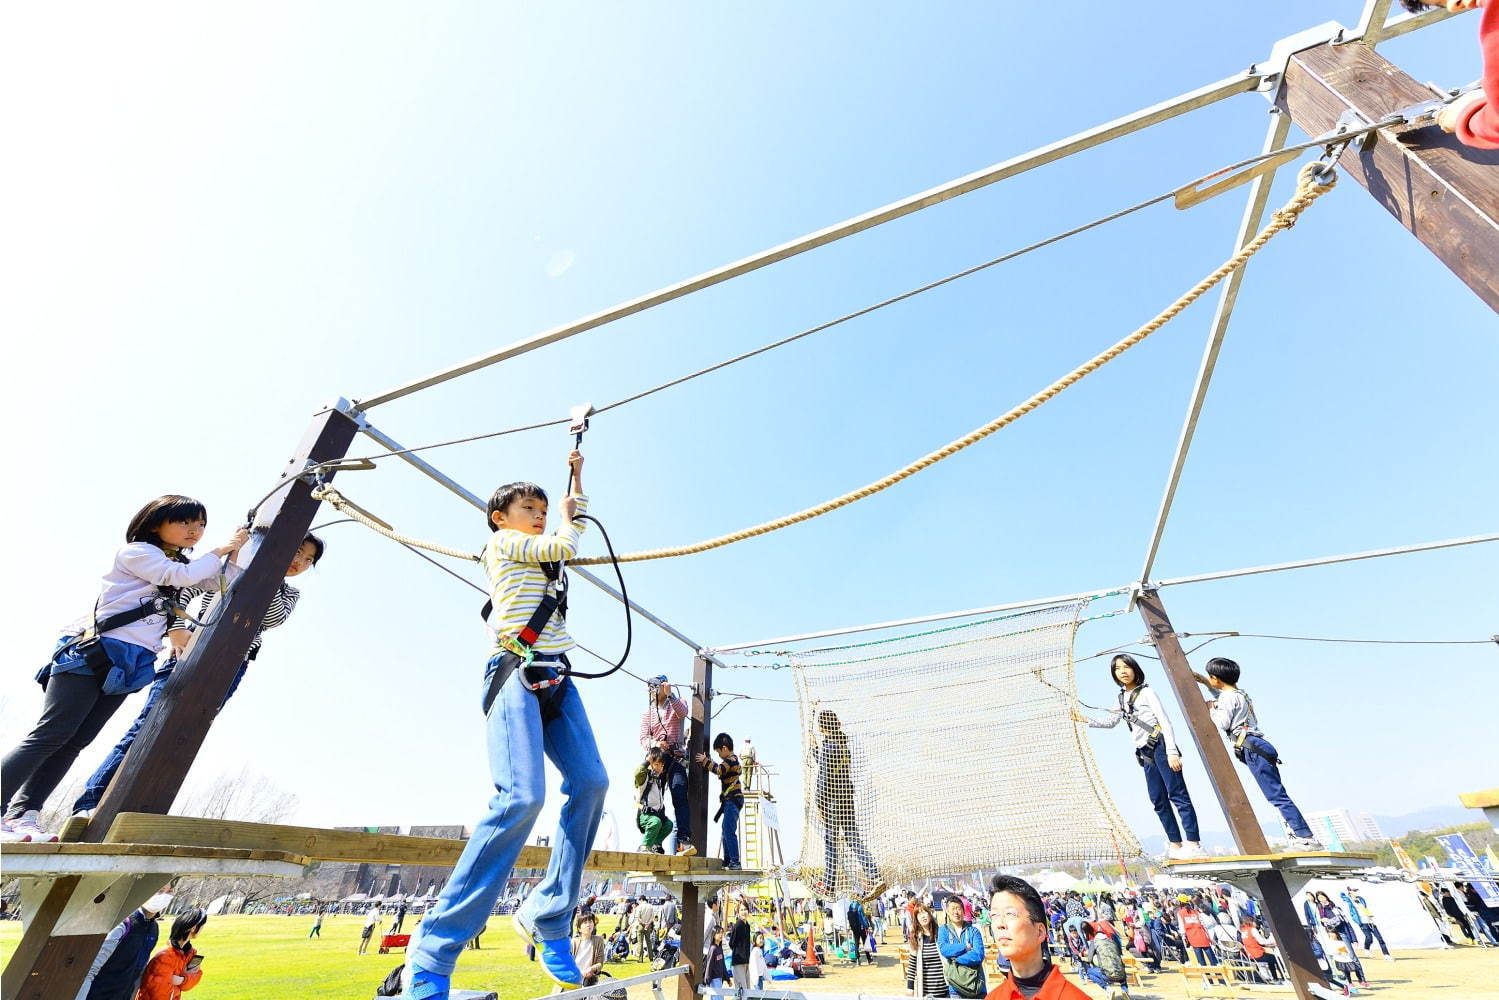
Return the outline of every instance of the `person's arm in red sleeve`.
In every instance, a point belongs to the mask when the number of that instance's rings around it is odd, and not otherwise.
[[[1438,123],[1444,130],[1455,133],[1464,144],[1477,148],[1499,149],[1499,1],[1485,0],[1480,23],[1479,38],[1483,61],[1482,86],[1449,105],[1438,117]]]

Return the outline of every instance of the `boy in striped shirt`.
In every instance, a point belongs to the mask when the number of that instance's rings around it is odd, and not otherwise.
[[[493,611],[486,617],[495,637],[484,680],[488,756],[496,793],[471,836],[434,909],[424,919],[409,951],[406,999],[449,1000],[449,979],[464,945],[482,930],[542,807],[545,791],[544,759],[549,755],[560,770],[566,795],[546,874],[513,918],[516,931],[535,948],[544,971],[564,988],[574,988],[583,980],[570,949],[571,917],[578,900],[582,870],[601,818],[608,782],[586,711],[574,683],[565,676],[566,653],[574,644],[566,629],[562,563],[576,555],[582,526],[573,519],[587,508],[581,482],[582,456],[574,450],[568,458],[573,472],[571,494],[564,500],[562,523],[553,533],[546,533],[547,497],[538,485],[521,482],[499,487],[489,502],[487,519],[492,533],[481,557],[489,579]],[[559,602],[543,624],[534,620],[544,600]]]
[[[725,870],[740,870],[741,864],[737,832],[738,820],[744,799],[741,782],[742,769],[738,758],[735,754],[732,737],[726,733],[719,733],[714,739],[713,748],[719,756],[719,761],[712,761],[706,753],[697,753],[695,761],[720,777],[721,785],[719,814],[722,818],[721,835],[724,865]]]

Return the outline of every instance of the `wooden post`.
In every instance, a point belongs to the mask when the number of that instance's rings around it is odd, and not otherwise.
[[[707,753],[712,714],[711,709],[712,661],[699,653],[694,659],[694,676],[687,750],[689,812],[693,829],[691,841],[701,856],[706,856],[708,836],[708,772],[695,764],[694,759],[698,753]],[[692,971],[678,978],[678,1000],[695,1000],[697,990],[703,981],[705,902],[696,883],[684,882],[682,893],[682,928],[679,961]]]
[[[1146,587],[1138,597],[1138,607],[1186,718],[1193,741],[1207,767],[1208,775],[1241,855],[1267,855],[1270,849],[1225,745],[1213,723],[1203,694],[1156,590]],[[1270,870],[1255,876],[1258,895],[1299,1000],[1314,1000],[1309,984],[1327,986],[1282,873]]]
[[[265,529],[251,563],[216,612],[215,624],[199,632],[165,688],[95,812],[82,840],[101,843],[119,812],[169,812],[271,601],[319,506],[306,482],[298,481],[273,495],[260,509],[256,527]],[[106,932],[52,936],[77,879],[58,881],[42,910],[32,916],[21,943],[3,972],[2,1000],[73,1000],[103,940]],[[297,453],[283,472],[284,479],[299,476],[309,464],[343,457],[358,428],[354,421],[332,407],[316,415]]]
[[[1349,148],[1340,161],[1339,168],[1364,188],[1495,311],[1499,304],[1499,200],[1499,151],[1473,149],[1431,124],[1393,137],[1387,131],[1365,146]],[[1323,44],[1292,55],[1276,103],[1303,132],[1316,137],[1334,129],[1342,115],[1351,111],[1372,124],[1391,112],[1434,99],[1434,93],[1368,46]]]

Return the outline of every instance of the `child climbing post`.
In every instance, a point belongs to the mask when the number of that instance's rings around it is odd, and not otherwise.
[[[1168,844],[1167,857],[1173,859],[1199,858],[1206,856],[1200,845],[1197,819],[1190,795],[1182,775],[1182,758],[1169,719],[1159,698],[1145,682],[1143,670],[1132,656],[1118,653],[1111,661],[1111,675],[1119,689],[1117,710],[1110,710],[1108,720],[1094,720],[1073,709],[1073,720],[1095,728],[1113,728],[1122,720],[1126,721],[1134,743],[1136,759],[1143,770],[1151,803],[1165,833]]]
[[[1278,750],[1264,738],[1250,697],[1236,686],[1242,670],[1234,660],[1216,656],[1206,665],[1207,677],[1194,673],[1195,679],[1215,692],[1215,696],[1208,699],[1211,717],[1232,745],[1235,756],[1250,770],[1265,797],[1279,811],[1292,836],[1288,847],[1293,851],[1320,851],[1324,846],[1315,839],[1304,817],[1286,791],[1280,776]]]
[[[35,676],[45,692],[41,717],[28,735],[0,762],[0,781],[5,797],[0,841],[56,841],[58,836],[40,828],[40,810],[81,752],[94,739],[128,695],[152,683],[155,662],[180,588],[205,585],[222,577],[221,586],[240,569],[220,559],[232,559],[248,539],[248,529],[240,528],[222,546],[195,556],[187,555],[206,532],[207,510],[201,502],[182,495],[165,495],[149,502],[136,513],[127,527],[125,546],[118,551],[90,613],[61,637],[50,659]]]
[[[662,843],[672,829],[672,824],[666,815],[667,778],[666,773],[667,754],[658,747],[652,747],[647,753],[642,784],[638,792],[637,826],[643,837],[641,848],[643,852],[664,854]]]
[[[705,767],[720,778],[721,788],[718,813],[715,818],[722,818],[721,835],[724,866],[726,870],[741,870],[741,862],[737,832],[738,820],[744,799],[741,784],[741,768],[739,760],[735,754],[732,737],[726,733],[719,733],[714,739],[712,748],[720,756],[718,761],[712,761],[706,753],[699,753],[695,759],[699,766]]]
[[[481,557],[490,581],[492,612],[486,617],[496,637],[482,686],[490,769],[496,792],[470,837],[449,880],[410,947],[405,997],[414,1000],[447,1000],[451,975],[464,945],[482,931],[541,810],[545,794],[544,760],[549,756],[561,772],[565,799],[546,874],[514,916],[515,931],[536,950],[545,974],[567,989],[583,981],[570,947],[571,917],[578,900],[583,867],[600,823],[608,781],[581,696],[568,674],[567,652],[575,645],[566,628],[562,562],[576,556],[582,525],[574,519],[587,508],[581,480],[583,457],[575,450],[570,454],[572,492],[564,499],[561,523],[553,534],[547,534],[547,493],[534,483],[516,482],[498,488],[489,502],[487,521],[491,534]]]
[[[649,705],[642,716],[639,739],[643,751],[659,748],[666,754],[666,776],[673,804],[677,854],[686,856],[697,854],[692,842],[691,814],[688,800],[685,738],[685,723],[689,716],[689,708],[684,700],[674,695],[671,683],[665,674],[654,676],[649,682]]]
[[[195,587],[183,589],[178,603],[192,618],[174,617],[166,635],[170,646],[166,663],[157,669],[145,703],[130,728],[88,780],[83,791],[73,805],[73,812],[87,815],[96,807],[150,714],[199,622],[208,620],[220,596],[218,591]],[[283,580],[275,593],[234,679],[220,706],[220,710],[234,694],[252,662],[257,658],[265,631],[284,624],[298,603],[300,591]],[[287,579],[297,576],[319,563],[325,549],[324,541],[309,532],[299,547],[285,575]]]

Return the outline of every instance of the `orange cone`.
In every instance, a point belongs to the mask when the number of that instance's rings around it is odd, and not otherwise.
[[[809,924],[809,931],[807,939],[806,952],[803,964],[816,965],[820,964],[816,956],[815,939],[817,931],[815,922]]]

